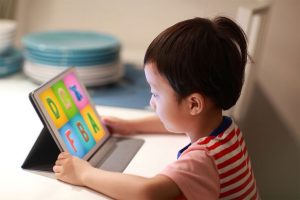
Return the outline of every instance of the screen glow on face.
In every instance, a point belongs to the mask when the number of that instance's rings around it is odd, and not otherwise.
[[[64,77],[53,84],[52,86],[40,93],[39,97],[45,109],[51,120],[57,129],[61,138],[64,142],[67,149],[72,155],[82,158],[91,149],[103,138],[105,134],[104,127],[102,126],[87,97],[73,72],[71,72]]]

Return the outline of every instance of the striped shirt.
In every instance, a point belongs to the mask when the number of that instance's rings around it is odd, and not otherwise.
[[[164,170],[162,174],[171,178],[179,187],[187,199],[216,199],[218,195],[218,199],[259,199],[255,180],[244,139],[240,130],[232,120],[228,117],[224,117],[222,124],[208,136],[201,138],[196,142],[183,148],[179,153],[179,159]],[[194,196],[190,193],[197,193],[199,190],[203,192],[205,196]],[[212,178],[218,184],[210,183]],[[189,164],[182,164],[181,158],[182,159]],[[198,186],[194,186],[196,182],[199,182]],[[215,192],[215,197],[210,193]],[[201,159],[200,163],[197,159]],[[192,181],[194,183],[189,185]],[[216,184],[218,188],[216,190]]]

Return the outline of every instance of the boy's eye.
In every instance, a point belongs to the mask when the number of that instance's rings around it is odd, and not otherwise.
[[[151,93],[153,97],[158,97],[158,94],[154,93]]]

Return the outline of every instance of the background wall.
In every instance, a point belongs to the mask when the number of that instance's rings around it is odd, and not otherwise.
[[[239,4],[243,2],[248,2],[251,0],[228,0],[225,2],[218,0],[188,0],[184,1],[180,0],[167,0],[161,1],[145,0],[141,1],[135,0],[128,0],[124,1],[112,0],[107,1],[103,0],[50,0],[19,0],[18,15],[19,26],[18,39],[25,34],[29,32],[59,29],[73,29],[92,30],[105,32],[113,34],[120,38],[123,44],[123,54],[126,59],[135,61],[141,63],[146,48],[156,35],[169,26],[181,20],[198,16],[214,16],[220,14],[225,15],[230,17],[234,17]]]
[[[300,17],[300,0],[274,0],[270,21],[262,57],[262,64],[258,70],[257,88],[254,94],[252,106],[247,121],[242,122],[249,144],[249,150],[253,158],[253,164],[263,199],[300,199],[300,156],[300,125],[299,121],[300,115],[300,80],[298,76],[300,72],[300,23],[296,23]],[[18,23],[17,44],[20,44],[21,37],[29,32],[59,29],[71,29],[92,30],[110,33],[116,35],[122,42],[123,46],[122,55],[124,60],[141,65],[144,53],[148,45],[156,35],[169,26],[181,20],[198,16],[203,17],[212,17],[216,15],[223,15],[234,18],[236,14],[238,6],[255,0],[166,0],[162,1],[154,0],[130,0],[122,1],[112,0],[108,1],[100,0],[20,0],[18,5],[17,16]]]
[[[300,71],[300,23],[296,21],[300,18],[300,1],[296,0],[278,0],[274,2],[271,21],[270,19],[269,30],[266,38],[264,50],[262,58],[262,64],[259,70],[259,81],[263,88],[282,117],[294,134],[293,136],[298,142],[300,145],[300,125],[299,121],[300,117],[300,81],[299,77]]]

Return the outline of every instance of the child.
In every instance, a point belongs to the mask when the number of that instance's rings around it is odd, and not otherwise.
[[[245,144],[242,134],[231,118],[222,115],[222,110],[227,110],[235,104],[239,97],[243,83],[245,65],[247,61],[247,46],[244,32],[230,19],[223,17],[219,17],[212,20],[201,18],[196,18],[180,22],[170,27],[157,36],[147,49],[144,60],[144,68],[147,81],[150,85],[152,96],[149,103],[158,116],[135,120],[123,120],[111,117],[103,118],[104,123],[114,132],[126,135],[131,133],[162,132],[185,133],[190,139],[191,143],[178,152],[178,160],[168,166],[155,177],[149,178],[105,171],[91,167],[89,163],[64,152],[60,154],[53,169],[57,179],[76,185],[88,187],[116,199],[238,199],[259,199],[258,191]]]

